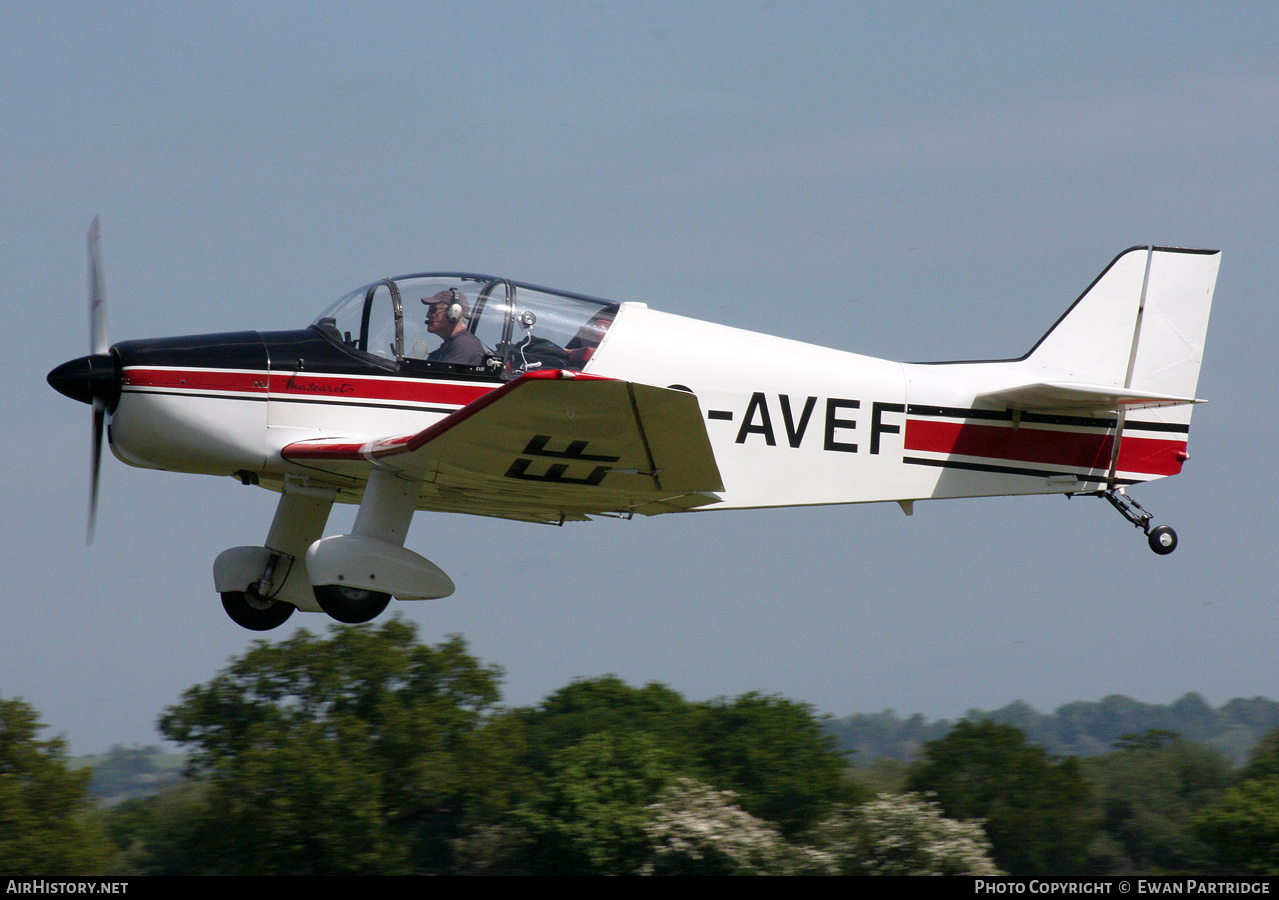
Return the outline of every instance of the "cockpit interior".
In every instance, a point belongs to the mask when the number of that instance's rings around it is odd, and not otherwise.
[[[620,305],[606,300],[544,288],[500,278],[464,273],[426,273],[385,279],[353,290],[334,303],[312,324],[330,341],[382,368],[406,374],[473,372],[508,380],[537,369],[588,370],[591,359],[606,336]],[[466,331],[474,337],[457,342],[476,349],[463,362],[432,360],[430,355],[442,346],[445,331]],[[433,327],[431,310],[434,303],[443,307]]]

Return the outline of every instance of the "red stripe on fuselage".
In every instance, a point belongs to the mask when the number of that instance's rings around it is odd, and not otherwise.
[[[365,445],[356,443],[335,444],[321,443],[309,444],[305,442],[297,442],[283,447],[282,454],[283,458],[290,460],[364,460],[363,450]]]
[[[1112,435],[1107,433],[1070,432],[1025,427],[1016,428],[979,424],[907,419],[904,446],[906,450],[978,457],[1100,470],[1109,470],[1113,443]],[[1121,471],[1155,475],[1172,475],[1180,472],[1186,443],[1181,440],[1156,439],[1125,436],[1121,444],[1117,468]]]
[[[279,399],[303,398],[342,401],[379,400],[457,406],[464,406],[494,389],[497,385],[448,383],[425,379],[370,378],[302,372],[286,374],[233,370],[166,369],[131,367],[124,370],[125,387],[179,390],[198,390],[266,394]]]
[[[123,383],[125,387],[185,390],[209,390],[254,393],[267,393],[267,375],[262,372],[234,370],[157,369],[153,368],[126,367],[123,372]]]
[[[368,379],[300,372],[292,374],[271,374],[270,387],[272,396],[289,397],[326,397],[338,399],[368,399],[463,406],[494,389],[498,385],[473,385],[445,383],[426,379]]]
[[[356,461],[396,455],[405,452],[414,452],[432,440],[531,381],[560,379],[568,377],[580,380],[613,380],[601,376],[567,373],[560,370],[536,370],[487,393],[475,402],[458,410],[418,433],[377,440],[366,444],[314,442],[303,441],[286,445],[281,451],[283,458],[291,460],[335,460]]]

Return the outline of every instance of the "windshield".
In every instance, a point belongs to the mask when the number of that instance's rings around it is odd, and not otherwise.
[[[323,312],[314,324],[329,338],[350,350],[386,361],[407,372],[450,371],[481,371],[508,379],[539,368],[584,370],[613,320],[619,305],[602,300],[479,275],[425,274],[383,280],[351,291]]]

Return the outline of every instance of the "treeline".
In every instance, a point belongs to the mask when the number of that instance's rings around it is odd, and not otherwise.
[[[0,858],[9,872],[145,874],[623,874],[910,872],[997,873],[981,826],[948,820],[935,804],[915,795],[874,800],[847,774],[847,766],[820,718],[803,703],[756,694],[697,704],[658,684],[635,688],[611,677],[574,682],[534,707],[507,709],[499,706],[499,670],[472,657],[459,637],[434,647],[419,643],[415,627],[395,617],[377,626],[335,626],[326,638],[300,631],[276,644],[260,642],[207,684],[194,687],[159,717],[160,732],[189,750],[186,781],[151,797],[93,810],[88,801],[89,772],[69,769],[61,741],[39,741],[34,711],[19,701],[0,701],[0,711],[23,727],[0,727],[0,790],[0,839]],[[879,834],[911,833],[910,845],[880,841]],[[46,804],[54,782],[60,785],[58,804]],[[23,763],[5,766],[6,747]]]
[[[121,745],[114,745],[107,753],[95,756],[75,758],[72,763],[78,767],[88,766],[92,773],[88,791],[101,804],[111,806],[129,799],[141,799],[177,785],[182,779],[182,770],[185,760],[184,756],[163,753],[157,746],[127,748]]]
[[[1079,701],[1066,704],[1050,714],[1042,714],[1021,700],[992,711],[970,710],[959,721],[977,722],[990,721],[1015,726],[1033,742],[1056,756],[1088,757],[1109,753],[1123,737],[1152,731],[1173,732],[1185,739],[1219,751],[1237,765],[1243,765],[1264,736],[1279,727],[1279,703],[1262,697],[1233,699],[1214,710],[1199,694],[1190,692],[1169,705],[1147,704],[1118,694],[1097,701]],[[907,761],[917,759],[926,742],[937,740],[950,733],[956,723],[945,719],[930,722],[920,713],[901,719],[891,710],[873,714],[858,714],[830,720],[827,726],[844,750],[854,753],[856,761],[866,764],[883,757]]]
[[[160,732],[189,751],[185,780],[154,795],[104,808],[89,799],[90,770],[71,770],[60,740],[41,740],[36,712],[18,700],[0,700],[0,859],[9,874],[990,874],[1279,873],[1279,731],[1261,742],[1242,771],[1218,751],[1158,728],[1120,737],[1110,752],[1085,759],[1056,757],[1008,723],[965,720],[923,744],[911,764],[884,758],[872,769],[849,765],[826,721],[801,702],[760,694],[696,703],[661,685],[632,687],[611,676],[572,683],[531,708],[500,706],[499,670],[472,657],[459,637],[433,647],[418,642],[415,626],[394,618],[375,626],[334,626],[326,638],[302,631],[272,645],[261,641],[208,683],[191,688],[159,718]],[[146,751],[114,752],[116,783]]]

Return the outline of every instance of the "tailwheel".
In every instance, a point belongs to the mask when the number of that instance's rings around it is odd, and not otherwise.
[[[343,623],[356,624],[367,622],[375,618],[384,611],[391,598],[390,594],[346,586],[329,584],[313,586],[313,589],[317,602],[323,611],[333,618]]]
[[[1122,487],[1089,492],[1080,495],[1101,497],[1107,500],[1122,516],[1147,535],[1150,548],[1159,555],[1171,554],[1177,547],[1178,539],[1176,532],[1169,526],[1151,526],[1153,515],[1144,509],[1138,502],[1127,495]],[[1068,498],[1077,494],[1067,494]]]
[[[229,617],[237,624],[247,629],[257,631],[265,631],[273,629],[284,623],[294,613],[295,607],[289,603],[262,597],[255,586],[251,586],[245,591],[221,592],[222,605]]]
[[[1161,555],[1169,554],[1175,550],[1178,542],[1177,534],[1170,526],[1158,526],[1150,531],[1148,537],[1149,545],[1154,552]]]

